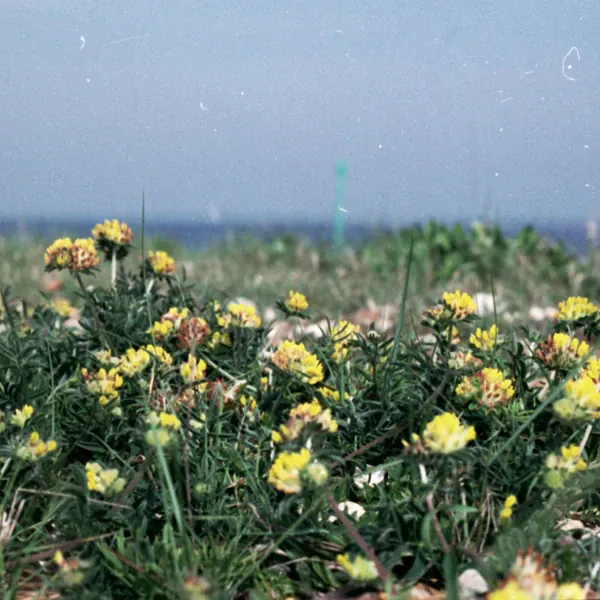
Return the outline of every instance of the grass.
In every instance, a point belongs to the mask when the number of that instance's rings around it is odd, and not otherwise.
[[[339,253],[287,237],[264,243],[249,237],[195,254],[170,248],[178,269],[146,259],[147,250],[162,250],[157,240],[145,240],[140,250],[101,238],[96,246],[109,260],[95,268],[80,245],[69,247],[68,260],[80,269],[56,270],[52,254],[43,275],[45,242],[2,241],[2,307],[0,324],[0,589],[2,598],[460,598],[475,570],[494,599],[511,597],[545,579],[552,595],[599,589],[598,288],[595,253],[580,260],[527,229],[514,239],[479,225],[470,231],[431,223],[424,228],[379,236]],[[562,305],[563,319],[536,319],[531,307],[557,306],[569,296],[588,296],[593,303]],[[381,321],[378,307],[389,302],[395,318],[381,331],[368,321]],[[289,289],[305,293],[309,306],[291,305]],[[52,302],[65,297],[79,310],[73,313]],[[519,565],[527,557],[539,565],[525,575]],[[488,294],[479,310],[469,294]],[[112,249],[124,255],[112,269]],[[242,295],[257,304],[229,302]],[[357,330],[342,319],[363,321]]]

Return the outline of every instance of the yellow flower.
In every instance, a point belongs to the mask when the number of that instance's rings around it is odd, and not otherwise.
[[[329,399],[335,402],[340,402],[340,392],[335,389],[331,389],[325,386],[322,386],[316,389],[322,395],[324,399]]]
[[[199,360],[190,353],[187,361],[181,364],[180,369],[180,374],[184,383],[184,384],[191,385],[200,382],[205,378],[207,366],[204,360]]]
[[[488,408],[493,408],[499,405],[507,403],[515,394],[513,383],[510,379],[504,379],[502,372],[500,370],[491,368],[485,368],[472,376],[465,376],[455,390],[458,395],[466,398],[475,400],[479,403]]]
[[[500,520],[501,522],[509,520],[512,516],[512,508],[518,503],[515,495],[509,495],[504,502],[503,508],[500,513]]]
[[[65,299],[57,299],[51,303],[52,308],[56,313],[60,317],[65,319],[69,317],[73,309],[73,308],[69,301]]]
[[[285,306],[292,312],[303,312],[307,310],[309,305],[307,300],[305,296],[301,293],[290,290],[287,298],[285,301]]]
[[[149,328],[146,332],[154,337],[158,341],[162,341],[169,336],[172,331],[174,326],[172,321],[155,321],[152,327]]]
[[[175,271],[174,259],[165,252],[163,251],[156,251],[158,252],[149,251],[148,258],[150,265],[155,273],[159,275],[166,275]]]
[[[99,264],[96,247],[93,239],[89,238],[83,239],[76,239],[71,248],[71,261],[69,265],[69,269],[76,271],[84,271],[96,266]]]
[[[568,473],[573,473],[587,469],[587,463],[581,458],[579,446],[573,444],[567,447],[563,445],[560,456],[553,454],[549,455],[546,460],[546,465],[548,469],[560,469],[565,471]]]
[[[34,431],[30,436],[27,444],[20,447],[17,451],[17,456],[23,460],[33,462],[45,456],[49,453],[54,452],[57,448],[57,444],[53,439],[46,442],[41,441],[38,432]]]
[[[347,553],[343,555],[337,555],[336,560],[337,564],[353,579],[361,581],[370,581],[378,578],[378,573],[374,562],[365,558],[359,554],[353,561]]]
[[[560,302],[558,306],[558,310],[554,316],[555,320],[570,322],[579,320],[579,319],[594,315],[598,312],[598,308],[585,297],[569,297],[567,300]]]
[[[450,313],[452,319],[459,321],[474,313],[477,309],[477,305],[473,299],[469,294],[457,290],[453,293],[445,292],[442,297],[442,299],[444,306]]]
[[[171,366],[173,362],[173,359],[170,353],[169,353],[163,348],[159,346],[153,345],[146,345],[144,348],[148,353],[156,358],[160,362],[162,366],[167,367]]]
[[[323,368],[316,356],[308,352],[303,344],[296,343],[290,340],[285,340],[277,348],[272,357],[273,363],[282,370],[299,377],[306,379],[309,384],[315,384],[323,381]]]
[[[123,379],[116,367],[112,368],[107,372],[105,368],[101,368],[97,373],[88,373],[87,368],[82,368],[81,370],[84,381],[89,392],[97,396],[99,400],[100,405],[105,406],[111,402],[116,401],[119,397],[119,389],[123,384]]]
[[[256,310],[254,306],[249,305],[242,303],[230,303],[228,306],[229,315],[222,316],[222,326],[226,327],[232,325],[236,327],[253,328],[257,328],[261,326],[262,322],[261,318],[256,314]]]
[[[360,327],[345,320],[341,320],[334,325],[331,334],[331,338],[334,344],[333,359],[338,362],[343,360],[347,357],[348,351],[349,343],[357,338],[357,335],[360,331]]]
[[[290,411],[288,423],[280,426],[279,432],[272,432],[272,441],[277,444],[284,441],[293,440],[299,437],[305,426],[311,423],[318,425],[324,431],[334,433],[338,430],[338,424],[332,417],[330,409],[324,410],[316,398],[310,403],[304,403],[297,406]]]
[[[138,349],[137,351],[132,348],[129,348],[124,355],[121,356],[118,369],[124,376],[132,377],[136,374],[141,373],[148,365],[150,361],[150,354],[146,349],[142,348]]]
[[[146,421],[152,428],[147,432],[145,437],[148,444],[152,446],[167,446],[176,440],[176,432],[181,428],[181,422],[176,415],[163,412],[157,413],[152,411]]]
[[[587,594],[585,590],[582,586],[577,583],[564,583],[566,584],[559,585],[557,591],[556,596],[556,600],[586,600]]]
[[[124,478],[119,478],[119,471],[116,469],[103,469],[100,464],[93,462],[86,463],[86,476],[88,489],[91,491],[96,491],[104,495],[109,496],[123,491],[126,482]]]
[[[32,406],[25,404],[21,409],[17,409],[11,418],[11,424],[23,429],[26,423],[31,417],[33,414],[34,410]]]
[[[518,582],[511,578],[503,587],[488,594],[487,600],[537,600],[534,596],[520,586]]]
[[[291,452],[282,452],[275,460],[269,471],[268,478],[268,482],[278,490],[287,494],[298,493],[302,491],[302,482],[301,475],[308,465],[311,459],[311,454],[308,449],[304,448],[299,452],[295,453]]]
[[[46,250],[44,257],[44,261],[47,267],[59,269],[67,268],[71,262],[71,252],[72,240],[69,238],[61,238],[54,241]]]
[[[462,426],[458,418],[452,413],[447,412],[438,415],[427,425],[422,437],[425,447],[436,453],[449,454],[462,449],[471,441],[475,439],[476,435],[474,427],[468,427]]]
[[[490,327],[488,331],[482,330],[481,328],[477,328],[476,332],[470,336],[469,340],[470,344],[478,349],[485,351],[491,351],[497,342],[497,328],[495,324]]]
[[[570,369],[579,363],[589,352],[589,346],[585,341],[581,341],[564,333],[556,333],[548,337],[548,341],[541,343],[535,354],[540,360],[551,368],[557,368]]]
[[[120,223],[118,220],[114,219],[111,221],[106,219],[103,224],[97,224],[92,231],[93,238],[99,242],[109,242],[116,245],[126,245],[130,244],[133,238],[133,234],[131,228],[125,223]]]
[[[586,376],[568,381],[565,386],[565,396],[558,401],[553,406],[554,410],[558,416],[567,421],[587,420],[600,418],[600,393],[597,389],[593,380]]]

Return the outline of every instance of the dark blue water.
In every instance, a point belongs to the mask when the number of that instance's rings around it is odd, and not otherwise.
[[[145,227],[146,236],[172,239],[188,249],[200,249],[229,240],[239,239],[245,235],[252,235],[264,240],[269,240],[281,235],[294,235],[311,242],[322,242],[327,243],[332,241],[332,224],[318,223],[287,223],[249,226],[241,224],[229,223],[165,222],[147,221]],[[47,242],[61,236],[78,237],[88,237],[92,228],[98,221],[87,221],[83,220],[67,222],[36,220],[26,221],[0,220],[0,236],[12,236],[40,238]],[[532,225],[538,233],[563,244],[574,253],[583,254],[587,247],[584,221],[560,222],[549,221],[544,223],[509,223],[501,225],[502,232],[509,237],[515,235],[525,226]],[[393,231],[383,224],[376,227],[357,224],[346,224],[344,231],[344,238],[347,243],[357,244],[379,231]],[[137,238],[141,233],[141,224],[128,221]],[[468,228],[470,224],[465,222],[461,224]]]

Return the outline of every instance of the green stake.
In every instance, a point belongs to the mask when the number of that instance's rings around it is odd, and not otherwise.
[[[344,243],[344,226],[343,215],[346,211],[344,207],[345,187],[346,166],[344,162],[340,162],[336,164],[335,177],[335,191],[334,206],[333,229],[333,240],[335,249],[340,250]]]

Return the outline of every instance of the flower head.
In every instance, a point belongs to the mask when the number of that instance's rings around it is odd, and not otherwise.
[[[206,340],[210,334],[210,329],[206,320],[200,317],[194,317],[190,318],[185,318],[181,323],[178,329],[178,334],[177,338],[179,347],[182,348],[190,349],[194,346],[200,344]]]
[[[313,424],[323,431],[334,433],[338,430],[338,424],[332,417],[330,409],[324,410],[316,398],[310,403],[304,403],[297,406],[290,411],[288,422],[284,425],[280,426],[279,431],[272,431],[272,441],[275,443],[297,439],[307,425]]]
[[[45,456],[49,453],[54,452],[57,448],[57,444],[53,439],[46,442],[41,441],[38,431],[35,431],[30,434],[27,444],[24,445],[18,448],[17,455],[20,459],[31,462],[34,462]]]
[[[22,429],[24,428],[27,421],[32,417],[34,410],[32,406],[25,404],[21,409],[17,409],[14,413],[11,418],[11,424],[12,424]]]
[[[574,322],[587,317],[594,316],[598,313],[598,307],[592,303],[585,297],[570,297],[559,303],[558,310],[555,314],[554,318],[559,321],[568,322]]]
[[[450,313],[450,317],[454,320],[459,321],[476,312],[477,308],[476,302],[474,300],[470,295],[464,292],[462,294],[458,289],[453,293],[445,292],[442,297],[442,301],[445,308]]]
[[[570,336],[564,333],[556,333],[548,337],[547,341],[540,344],[536,352],[537,357],[550,368],[555,368],[570,369],[577,365],[589,353],[589,346],[586,342]]]
[[[305,312],[308,308],[309,304],[305,296],[297,291],[290,290],[287,298],[284,303],[290,312]]]
[[[337,555],[336,562],[351,578],[360,581],[370,581],[378,578],[378,573],[374,562],[365,558],[361,555],[356,556],[352,561],[348,553],[343,555]]]
[[[545,480],[547,485],[552,488],[562,488],[565,481],[574,473],[586,470],[588,466],[587,462],[581,458],[580,447],[574,444],[569,446],[563,446],[559,454],[550,454],[546,460],[546,466],[548,470],[545,475]]]
[[[316,356],[308,352],[303,344],[297,343],[290,340],[285,340],[277,348],[272,357],[272,362],[281,369],[291,374],[304,379],[310,384],[315,384],[323,381],[323,368]]]
[[[145,421],[152,427],[146,433],[146,440],[149,445],[154,446],[167,446],[173,443],[176,439],[176,432],[181,428],[181,422],[175,414],[164,412],[157,413],[153,411]]]
[[[69,238],[61,238],[54,241],[46,250],[44,257],[45,266],[49,269],[60,269],[67,268],[71,262],[71,252],[72,240]]]
[[[51,303],[51,306],[58,316],[64,319],[68,318],[71,314],[73,308],[69,301],[65,299],[57,299]]]
[[[89,238],[83,239],[76,239],[71,248],[71,261],[69,265],[69,268],[75,271],[85,271],[98,265],[99,261],[95,244],[93,239]]]
[[[513,507],[517,504],[517,498],[513,495],[509,495],[504,502],[503,507],[500,513],[500,522],[509,521],[512,516],[513,511]]]
[[[513,382],[509,379],[504,379],[502,372],[500,370],[492,368],[485,368],[471,376],[465,376],[455,390],[457,394],[466,398],[475,400],[480,404],[490,409],[502,404],[506,404],[514,395],[514,391]]]
[[[123,379],[117,368],[112,368],[108,371],[104,368],[99,369],[97,373],[89,373],[86,368],[82,368],[81,372],[87,388],[90,393],[98,397],[99,405],[105,406],[112,402],[118,401],[119,395],[119,389],[123,384]]]
[[[92,235],[100,247],[107,257],[111,256],[115,251],[117,258],[122,259],[127,255],[129,247],[133,238],[133,234],[131,228],[125,223],[120,223],[117,219],[105,220],[103,224],[97,224],[92,231]]]
[[[119,478],[119,471],[116,469],[103,469],[101,465],[95,462],[88,462],[86,465],[86,472],[87,486],[90,491],[95,491],[106,496],[110,496],[123,491],[126,482],[124,478]]]
[[[174,259],[165,252],[163,251],[156,251],[158,252],[149,251],[148,256],[148,261],[151,268],[156,275],[167,275],[173,273],[175,269]]]
[[[301,452],[283,452],[277,457],[269,471],[268,482],[278,490],[287,494],[300,493],[303,488],[303,476],[310,480],[316,485],[322,485],[327,478],[327,470],[322,464],[317,461],[311,462],[312,456],[308,449],[302,448]]]
[[[480,350],[485,351],[489,351],[493,349],[496,344],[498,335],[496,326],[494,323],[488,331],[477,328],[476,332],[470,336],[469,341],[471,345]]]
[[[124,355],[121,356],[118,369],[124,376],[132,377],[142,372],[147,367],[150,362],[150,354],[146,349],[142,348],[135,350],[133,348],[129,348]]]
[[[446,411],[445,413],[438,415],[427,425],[422,437],[424,446],[432,452],[444,454],[449,454],[462,449],[471,441],[475,439],[476,435],[474,427],[467,427],[462,425],[457,416]]]
[[[563,398],[554,403],[553,408],[558,416],[567,421],[584,421],[600,418],[600,392],[591,378],[584,375],[582,377],[568,381],[565,385]]]
[[[257,328],[261,326],[262,322],[261,318],[257,315],[255,307],[251,305],[242,303],[230,303],[227,308],[228,313],[219,319],[219,324],[224,327],[230,326],[246,328]]]

